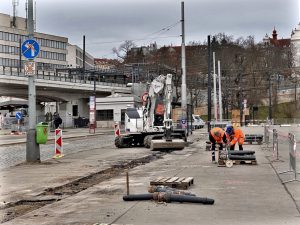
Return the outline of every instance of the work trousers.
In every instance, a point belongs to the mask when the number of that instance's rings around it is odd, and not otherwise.
[[[214,138],[210,133],[209,135],[209,139],[212,145],[212,150],[215,150],[216,146],[216,142]],[[218,143],[220,147],[219,150],[222,150],[223,148],[223,143]]]
[[[230,150],[234,150],[235,148],[235,144],[230,146]],[[239,150],[243,150],[243,146],[239,144]]]

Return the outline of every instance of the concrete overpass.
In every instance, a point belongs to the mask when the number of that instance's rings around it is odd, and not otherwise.
[[[65,102],[76,99],[81,98],[87,98],[93,94],[94,88],[94,81],[90,80],[84,80],[72,78],[68,78],[67,75],[51,75],[40,74],[36,76],[37,102],[49,102],[60,101]],[[27,99],[28,97],[28,78],[21,73],[19,75],[15,72],[10,74],[4,73],[0,70],[0,95],[20,98]],[[131,93],[131,89],[124,84],[113,83],[107,82],[102,82],[96,81],[96,97],[104,97],[109,95],[112,93]]]
[[[40,102],[57,102],[56,107],[52,107],[50,111],[58,111],[62,118],[66,127],[69,127],[73,125],[74,111],[73,106],[76,105],[78,114],[83,117],[89,117],[89,108],[88,104],[89,100],[89,96],[93,95],[94,91],[94,80],[88,77],[78,76],[71,76],[67,74],[43,72],[36,75],[36,82],[37,115],[41,117],[45,114],[47,104],[41,105]],[[28,78],[22,73],[18,73],[17,71],[0,69],[0,96],[16,97],[17,98],[28,99]],[[109,82],[104,82],[97,78],[96,83],[96,97],[105,97],[110,95],[113,93],[130,94],[132,89],[124,84]]]

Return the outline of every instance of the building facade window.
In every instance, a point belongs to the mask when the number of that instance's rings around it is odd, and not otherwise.
[[[99,121],[113,121],[113,110],[97,110],[96,113],[96,120]]]
[[[63,53],[51,52],[41,50],[38,56],[36,57],[40,58],[56,60],[61,61],[66,61],[66,54]],[[0,45],[0,53],[2,53],[14,55],[19,55],[19,47],[4,45]]]
[[[46,47],[60,49],[66,50],[67,43],[65,42],[63,42],[51,40],[40,38],[35,38],[40,45],[44,47]],[[22,42],[28,38],[26,35],[15,34],[6,32],[0,31],[0,40],[15,42],[19,42],[19,39],[21,39],[21,43]]]

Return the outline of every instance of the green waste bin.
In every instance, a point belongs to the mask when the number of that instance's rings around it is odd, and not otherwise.
[[[39,144],[46,144],[46,143],[48,139],[49,128],[48,123],[42,122],[41,122],[36,125],[36,143]]]

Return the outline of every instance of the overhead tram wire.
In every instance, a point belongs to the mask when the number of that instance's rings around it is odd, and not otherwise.
[[[114,41],[106,41],[100,42],[102,41],[96,42],[90,42],[85,44],[88,45],[97,45],[106,44],[119,43],[123,42],[127,40],[136,41],[150,40],[155,39],[167,38],[174,37],[180,37],[180,35],[176,35],[170,36],[160,37],[158,36],[153,38],[152,36],[155,34],[159,34],[160,33],[162,34],[167,32],[181,22],[179,21],[177,21],[177,22],[171,25],[165,27],[159,30],[144,36],[143,38],[133,39],[120,40]]]

